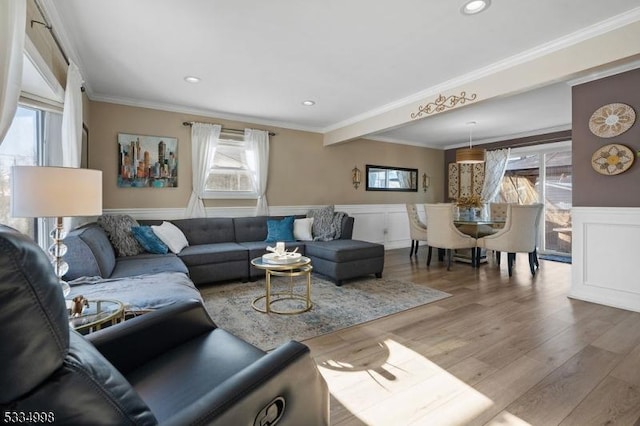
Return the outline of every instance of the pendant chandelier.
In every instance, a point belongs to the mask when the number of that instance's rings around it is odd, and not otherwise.
[[[476,122],[472,121],[467,123],[469,127],[469,148],[462,148],[456,150],[456,163],[467,163],[465,164],[483,163],[485,160],[485,153],[484,149],[476,148],[472,148],[472,129]]]

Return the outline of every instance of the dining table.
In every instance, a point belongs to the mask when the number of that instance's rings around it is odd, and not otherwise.
[[[454,224],[459,231],[474,238],[481,238],[485,236],[493,234],[504,227],[506,220],[505,218],[490,218],[481,216],[472,218],[454,218]],[[472,261],[472,249],[455,249],[453,255],[453,260],[470,264],[477,267],[481,263],[485,263],[488,261],[485,248],[480,250],[475,266]]]

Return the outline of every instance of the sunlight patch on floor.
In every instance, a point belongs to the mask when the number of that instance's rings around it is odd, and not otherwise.
[[[493,406],[493,401],[467,384],[418,353],[391,339],[388,339],[369,347],[366,357],[358,358],[351,353],[346,353],[345,360],[329,358],[318,365],[327,382],[331,393],[348,412],[356,416],[367,425],[409,424],[452,425],[464,425]],[[517,425],[526,423],[503,423]]]

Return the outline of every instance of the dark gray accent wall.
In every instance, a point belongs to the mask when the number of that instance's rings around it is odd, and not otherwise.
[[[573,207],[640,207],[640,159],[636,157],[634,163],[629,170],[619,175],[607,176],[598,173],[591,167],[591,159],[594,152],[604,145],[614,143],[626,145],[635,153],[640,149],[640,68],[623,73],[575,86],[572,90],[572,127],[573,141],[572,145],[573,177]],[[592,134],[589,128],[589,119],[595,110],[608,103],[624,103],[631,106],[635,111],[637,116],[635,124],[626,132],[614,138],[602,138]]]

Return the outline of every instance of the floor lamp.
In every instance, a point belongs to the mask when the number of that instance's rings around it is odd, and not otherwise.
[[[56,226],[50,233],[53,242],[49,249],[55,273],[59,279],[65,297],[69,292],[71,287],[61,278],[68,272],[68,264],[62,259],[68,249],[63,242],[66,235],[63,225],[63,217],[84,216],[94,216],[102,214],[102,172],[97,170],[59,167],[15,166],[12,168],[11,187],[12,217],[56,217]]]

